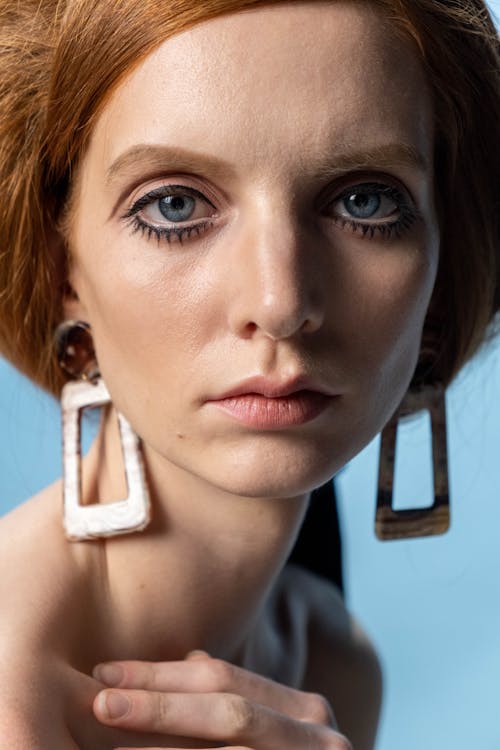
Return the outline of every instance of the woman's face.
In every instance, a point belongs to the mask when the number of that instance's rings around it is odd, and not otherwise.
[[[143,440],[150,464],[195,476],[227,491],[252,496],[295,495],[317,486],[336,471],[380,430],[401,399],[416,364],[421,330],[436,273],[439,239],[433,199],[432,112],[422,68],[410,42],[402,41],[369,4],[338,1],[333,3],[292,2],[213,19],[166,41],[140,64],[115,92],[97,121],[77,179],[69,240],[72,257],[71,281],[80,298],[78,315],[91,324],[101,371],[117,408],[125,414]]]

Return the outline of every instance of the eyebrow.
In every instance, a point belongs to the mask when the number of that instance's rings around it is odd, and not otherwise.
[[[117,157],[106,172],[106,184],[110,184],[123,176],[138,163],[141,167],[148,166],[160,172],[166,169],[175,169],[180,171],[191,172],[205,171],[219,178],[226,178],[235,176],[236,170],[226,162],[206,154],[177,147],[172,147],[161,145],[138,144],[133,146]]]
[[[156,171],[161,172],[168,169],[190,172],[204,171],[220,179],[227,179],[235,176],[236,170],[233,166],[222,160],[204,153],[165,145],[139,144],[133,146],[116,158],[106,172],[106,181],[107,185],[124,176],[138,164],[142,167],[149,166]],[[428,161],[414,146],[402,143],[393,143],[374,147],[369,149],[335,154],[329,151],[316,173],[322,177],[337,176],[348,171],[370,168],[409,167],[424,171],[428,168]]]
[[[337,175],[348,171],[372,168],[409,167],[424,172],[428,169],[429,165],[428,161],[421,152],[412,145],[401,143],[391,143],[364,150],[341,153],[330,157],[319,169],[320,176]]]

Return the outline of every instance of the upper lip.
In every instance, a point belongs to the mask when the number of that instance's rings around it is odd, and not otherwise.
[[[300,375],[286,380],[275,379],[263,376],[257,376],[251,377],[231,387],[213,400],[221,400],[242,395],[257,394],[269,398],[276,398],[285,397],[304,390],[316,392],[329,396],[335,395],[335,393],[331,388],[326,387],[309,377]]]

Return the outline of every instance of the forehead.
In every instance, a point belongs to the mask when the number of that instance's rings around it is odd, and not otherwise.
[[[265,163],[279,171],[290,161],[322,160],[326,152],[343,152],[401,142],[430,159],[432,113],[422,66],[412,43],[399,36],[371,2],[330,2],[302,2],[279,4],[227,15],[204,22],[165,41],[122,82],[99,117],[91,139],[90,157],[97,169],[105,170],[125,151],[139,144],[166,144],[222,157],[248,172]]]

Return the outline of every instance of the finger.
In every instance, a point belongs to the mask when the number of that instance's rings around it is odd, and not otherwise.
[[[150,691],[104,690],[96,698],[94,708],[97,718],[103,723],[124,729],[200,739],[205,741],[247,746],[262,750],[348,750],[349,745],[343,737],[327,727],[295,720],[266,706],[255,704],[240,695],[200,693],[158,693]],[[119,707],[122,713],[119,717],[115,709]]]
[[[189,660],[210,659],[211,658],[209,653],[203,650],[197,649],[191,651],[186,655],[185,660]]]
[[[201,657],[177,662],[150,662],[126,661],[100,665],[94,670],[94,676],[108,686],[171,693],[234,693],[252,702],[264,705],[298,720],[325,725],[333,728],[336,726],[332,710],[327,701],[320,695],[304,692],[288,687],[219,659]]]

